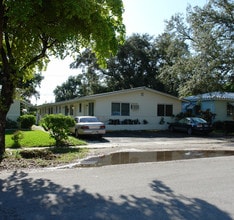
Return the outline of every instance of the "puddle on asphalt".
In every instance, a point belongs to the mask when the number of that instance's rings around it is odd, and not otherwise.
[[[76,163],[76,167],[87,167],[102,166],[122,164],[138,163],[155,162],[170,161],[177,160],[181,160],[201,158],[217,157],[224,156],[232,156],[234,155],[234,151],[211,151],[213,150],[205,151],[198,151],[194,150],[192,151],[154,151],[146,152],[142,151],[138,152],[116,152],[111,154],[105,155],[86,158],[82,160],[77,164]]]

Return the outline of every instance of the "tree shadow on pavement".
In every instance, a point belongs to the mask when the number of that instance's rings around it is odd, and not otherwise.
[[[132,195],[120,195],[121,202],[115,202],[111,196],[107,198],[97,193],[92,194],[83,189],[78,185],[73,185],[73,187],[64,187],[55,183],[48,179],[36,179],[29,177],[28,173],[15,171],[7,178],[0,181],[0,220],[15,219],[13,220],[22,219],[67,219],[71,220],[76,219],[136,219],[195,219],[217,219],[228,220],[232,218],[217,207],[203,200],[195,198],[188,198],[184,196],[175,194],[170,187],[166,186],[163,182],[156,180],[151,183],[152,194],[152,198],[139,197]]]

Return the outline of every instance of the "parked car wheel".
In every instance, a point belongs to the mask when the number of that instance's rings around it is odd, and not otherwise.
[[[78,138],[79,137],[78,130],[77,128],[75,131],[75,137]]]
[[[192,128],[191,127],[187,129],[187,133],[188,135],[192,135]]]
[[[171,126],[169,126],[169,130],[170,132],[174,132],[174,128],[171,124]]]
[[[103,137],[102,133],[101,135],[100,133],[98,136],[99,139],[102,139]]]

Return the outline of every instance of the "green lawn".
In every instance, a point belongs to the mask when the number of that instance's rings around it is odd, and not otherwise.
[[[88,148],[82,148],[82,145],[86,145],[86,142],[73,137],[69,136],[69,144],[71,147],[66,146],[58,147],[55,146],[55,140],[50,137],[49,133],[40,130],[22,131],[22,137],[17,145],[12,139],[13,135],[15,131],[7,130],[5,136],[6,144],[6,148],[11,149],[6,151],[2,161],[0,161],[0,170],[4,168],[5,169],[31,168],[46,167],[55,166],[70,163],[75,160],[82,158],[88,154]],[[35,149],[35,147],[40,147],[40,149]],[[80,147],[73,147],[78,146]]]
[[[53,146],[55,145],[55,141],[54,139],[50,137],[49,133],[39,130],[33,130],[29,131],[21,131],[23,135],[23,137],[19,142],[20,146],[24,148],[25,147],[44,147]],[[6,148],[11,148],[15,146],[13,141],[12,138],[14,132],[12,131],[8,131],[5,136],[6,144]],[[72,145],[85,145],[86,143],[86,142],[79,140],[73,137],[69,137],[69,141],[71,144]]]

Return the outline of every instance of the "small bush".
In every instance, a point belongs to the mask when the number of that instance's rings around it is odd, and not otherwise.
[[[36,117],[33,115],[23,115],[19,117],[18,120],[20,123],[20,127],[23,129],[30,129],[32,125],[34,125],[36,122]]]
[[[22,140],[24,136],[23,133],[24,132],[22,132],[18,130],[19,131],[15,131],[12,137],[12,139],[14,142],[13,147],[15,148],[17,148],[21,147],[20,140]]]
[[[66,146],[66,142],[68,139],[68,135],[70,132],[70,127],[71,127],[75,126],[75,122],[73,118],[69,116],[67,116],[60,114],[49,114],[51,115],[46,115],[42,120],[41,122],[43,127],[50,132],[50,136],[55,139],[56,143],[56,146],[62,146],[65,144]]]

